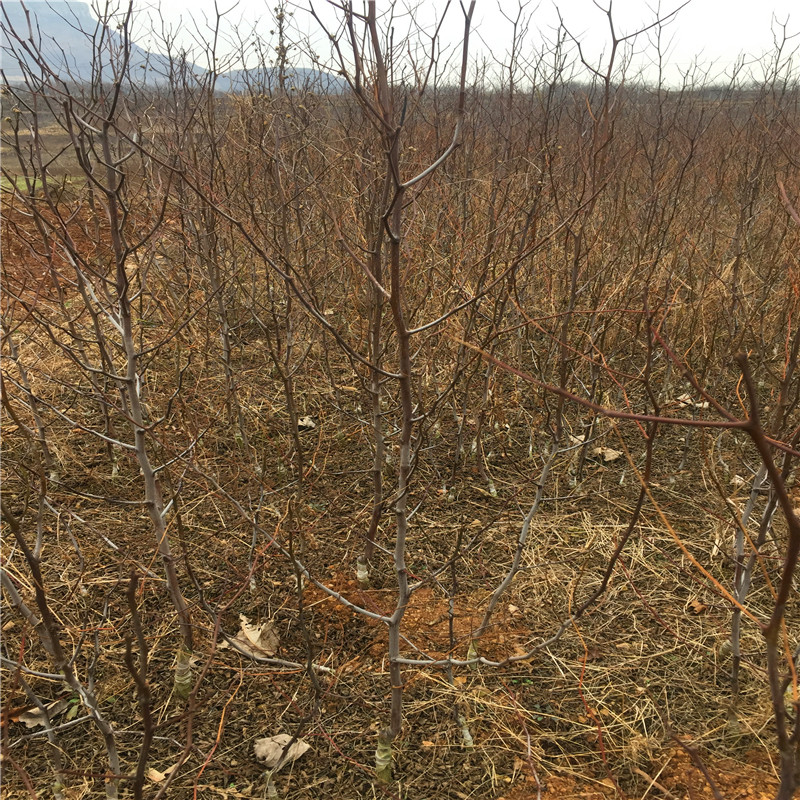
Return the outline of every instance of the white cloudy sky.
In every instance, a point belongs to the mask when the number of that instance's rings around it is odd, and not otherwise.
[[[783,24],[791,37],[785,48],[787,53],[800,45],[800,3],[796,0],[690,0],[665,27],[662,39],[668,46],[669,79],[674,81],[679,72],[698,60],[706,66],[714,64],[711,75],[723,77],[743,54],[751,62],[774,48],[774,34],[780,37]],[[593,64],[609,51],[610,39],[607,16],[590,0],[531,0],[524,8],[524,16],[530,19],[526,49],[540,49],[545,36],[551,36],[558,19],[557,6],[569,31],[580,40]],[[512,26],[507,18],[516,16],[519,8],[517,0],[477,0],[473,29],[478,35],[471,49],[475,55],[485,53],[501,61],[509,48]],[[166,0],[161,3],[135,0],[135,7],[141,12],[154,8],[186,42],[191,30],[195,38],[209,36],[205,20],[214,18],[214,0]],[[221,11],[230,9],[226,15],[229,24],[241,21],[241,30],[254,25],[266,39],[273,25],[270,10],[276,0],[216,0]],[[655,19],[658,0],[613,0],[613,17],[618,35],[631,33]],[[318,28],[307,12],[309,0],[301,0],[294,6],[293,25],[300,31],[311,36],[320,50],[325,48]],[[446,6],[446,0],[421,0],[416,16],[429,31]],[[443,30],[445,39],[456,42],[463,27],[463,15],[456,0],[450,4]],[[645,34],[637,40],[635,47],[640,54],[634,63],[652,74],[652,50]],[[405,11],[411,0],[398,0],[394,4],[397,30],[401,29],[410,16]],[[332,20],[334,12],[325,0],[313,0],[315,7],[325,19]],[[680,5],[682,0],[661,0],[661,12],[664,16]],[[390,0],[378,0],[378,10],[385,12],[390,6]]]

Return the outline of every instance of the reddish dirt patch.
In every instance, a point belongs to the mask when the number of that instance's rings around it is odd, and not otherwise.
[[[604,800],[618,796],[614,787],[582,782],[571,776],[561,776],[553,775],[540,778],[541,786],[541,798],[581,798],[581,800]],[[508,791],[500,796],[496,800],[533,800],[539,795],[535,780],[529,776],[524,784],[518,784]]]
[[[541,790],[537,787],[535,779],[529,775],[501,795],[497,800],[532,800],[538,797],[571,800],[607,800],[611,798],[639,798],[645,795],[654,798],[677,798],[681,800],[715,800],[714,789],[686,751],[675,749],[669,753],[664,768],[651,768],[649,776],[644,770],[638,770],[637,775],[642,781],[636,792],[626,793],[611,784],[610,780],[588,782],[569,775],[540,776]],[[703,755],[702,763],[723,800],[773,800],[779,785],[762,750],[745,753],[743,762]]]
[[[742,762],[727,758],[719,758],[703,757],[703,763],[724,800],[774,800],[778,785],[764,751],[752,751],[744,755]],[[692,760],[689,754],[682,750],[673,752],[667,765],[658,780],[676,796],[690,800],[714,800],[715,794],[708,781]]]
[[[435,658],[446,658],[449,653],[460,659],[466,658],[469,642],[481,623],[486,597],[461,597],[454,606],[452,622],[452,642],[449,602],[443,594],[429,587],[423,587],[414,592],[405,613],[401,628],[404,635],[428,655]],[[507,605],[501,603],[492,619],[492,623],[481,638],[480,654],[493,659],[501,659],[520,650],[529,633],[513,619]],[[393,614],[396,594],[393,590],[361,589],[354,578],[338,572],[327,584],[349,601],[372,612],[387,615]],[[353,616],[352,612],[316,587],[310,587],[307,593],[308,605],[325,609],[321,613],[339,622],[346,622]],[[375,629],[374,644],[368,647],[368,654],[379,657],[385,654],[385,636],[380,622],[368,619],[365,624]]]

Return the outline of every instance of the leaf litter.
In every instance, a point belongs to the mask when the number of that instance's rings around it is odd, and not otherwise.
[[[272,621],[268,620],[259,624],[253,624],[246,615],[240,613],[240,630],[235,637],[232,637],[232,641],[236,648],[253,657],[268,657],[276,654],[280,645],[279,639]],[[218,644],[218,649],[226,649],[232,647],[226,639]]]

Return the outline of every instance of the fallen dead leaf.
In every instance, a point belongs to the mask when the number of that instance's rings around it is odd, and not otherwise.
[[[622,456],[622,452],[608,447],[601,447],[599,446],[592,449],[591,452],[592,458],[601,459],[606,463],[615,461]]]
[[[707,606],[697,599],[691,599],[687,605],[690,612],[695,615],[701,615],[707,610]]]
[[[29,729],[41,726],[46,726],[47,720],[45,716],[38,707],[33,706],[28,708],[20,714],[14,721],[21,722]],[[66,710],[70,703],[69,698],[62,698],[43,705],[47,711],[47,715],[51,721]]]
[[[156,783],[160,783],[166,779],[166,775],[152,767],[147,770],[146,776],[147,774],[148,779]]]
[[[279,639],[271,621],[267,621],[256,625],[252,624],[249,618],[240,613],[240,621],[241,631],[232,639],[238,648],[247,654],[256,657],[271,656],[275,654],[279,647]],[[224,640],[218,644],[218,649],[225,649],[231,646]]]
[[[593,645],[588,648],[586,656],[588,662],[600,660],[602,657],[600,650],[597,645]]]
[[[676,398],[674,402],[685,407],[692,407],[701,410],[707,410],[710,404],[706,401],[695,401],[689,393],[685,393]]]
[[[287,734],[278,734],[274,736],[258,739],[254,743],[254,751],[257,758],[264,763],[268,769],[279,770],[287,763],[294,761],[310,749],[310,745],[301,739],[296,739],[292,742],[293,737]],[[287,748],[291,741],[291,745]]]
[[[150,780],[156,783],[159,783],[165,780],[175,770],[178,765],[176,763],[162,772],[152,767],[147,770],[146,775]]]
[[[718,530],[715,534],[715,539],[712,547],[711,554],[711,558],[715,558],[722,554],[724,542],[722,533]]]

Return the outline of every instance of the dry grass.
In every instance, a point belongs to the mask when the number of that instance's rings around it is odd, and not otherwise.
[[[194,627],[197,684],[188,706],[172,693],[178,626],[167,594],[137,462],[129,449],[108,448],[101,435],[131,443],[131,425],[113,378],[81,367],[107,358],[113,371],[124,367],[119,335],[106,314],[93,321],[86,307],[114,309],[111,248],[101,221],[96,235],[84,192],[64,201],[65,224],[93,279],[94,299],[82,300],[62,241],[44,245],[28,211],[51,232],[62,230],[51,209],[14,197],[4,216],[4,316],[25,369],[55,464],[45,476],[25,380],[4,345],[3,490],[30,543],[41,525],[43,580],[66,649],[83,683],[94,685],[100,711],[115,727],[124,775],[134,773],[143,737],[142,711],[125,654],[137,631],[125,595],[132,570],[139,578],[136,605],[149,652],[149,706],[155,722],[148,765],[162,772],[187,756],[169,790],[170,797],[250,797],[264,792],[264,775],[251,750],[256,737],[298,732],[314,749],[277,778],[284,797],[523,798],[547,786],[551,797],[708,796],[698,758],[716,775],[733,774],[751,795],[774,780],[774,745],[761,634],[745,620],[740,694],[734,710],[729,686],[733,512],[741,503],[757,457],[743,435],[659,428],[649,492],[603,594],[550,645],[543,644],[601,585],[609,560],[634,518],[646,445],[636,424],[597,423],[585,409],[566,406],[564,438],[587,432],[626,455],[609,464],[563,452],[553,463],[517,572],[476,649],[501,667],[426,665],[405,668],[405,714],[391,791],[375,786],[372,766],[378,731],[387,723],[390,687],[385,624],[354,612],[311,581],[302,587],[283,549],[293,548],[316,580],[368,612],[390,615],[396,604],[390,497],[396,483],[398,408],[395,382],[386,380],[382,411],[392,463],[385,468],[386,502],[371,588],[359,588],[353,570],[372,511],[369,374],[294,306],[292,379],[298,414],[314,416],[316,427],[301,434],[306,474],[298,481],[280,360],[287,290],[224,217],[219,218],[219,249],[204,263],[200,243],[186,232],[205,218],[190,199],[158,196],[159,180],[137,186],[165,216],[126,267],[131,281],[142,393],[150,421],[146,443],[170,507],[168,528]],[[727,251],[752,200],[726,196],[729,187],[754,184],[736,156],[716,166],[708,153],[673,187],[673,156],[646,180],[643,158],[610,153],[609,183],[586,226],[577,308],[569,330],[569,388],[621,409],[651,409],[657,395],[664,414],[690,415],[674,398],[684,392],[681,367],[696,367],[709,391],[739,414],[742,388],[727,353],[754,347],[764,403],[773,409],[787,357],[783,338],[796,314],[796,233],[776,198],[764,195],[738,273]],[[523,518],[535,500],[555,414],[554,397],[468,352],[452,394],[445,395],[472,308],[415,337],[414,402],[431,416],[414,422],[420,455],[409,494],[408,573],[417,588],[404,614],[402,656],[421,660],[465,660],[491,597],[512,564]],[[422,324],[466,297],[527,245],[517,238],[535,172],[494,174],[502,148],[476,123],[472,173],[462,148],[409,208],[407,240],[409,324]],[[337,236],[362,248],[369,187],[349,198],[347,182],[379,182],[340,141],[333,105],[312,122],[325,129],[285,176],[295,206],[288,225],[306,261],[297,268],[350,348],[367,353],[366,278],[341,253]],[[570,247],[552,237],[486,298],[468,336],[518,368],[556,384]],[[41,730],[26,730],[12,712],[29,703],[22,680],[45,702],[65,693],[35,632],[5,598],[3,735],[8,797],[47,792],[54,778],[53,752]],[[246,219],[258,241],[280,238],[273,177],[242,143],[274,119],[238,120],[219,149],[248,179],[225,196],[236,219],[256,196],[265,212]],[[53,720],[70,798],[100,795],[109,765],[98,730],[81,707],[75,719]],[[557,131],[538,227],[558,230],[584,154],[568,118],[589,126],[592,107],[575,96]],[[768,614],[786,532],[777,519],[761,555],[746,610],[760,620]],[[273,661],[256,662],[218,644],[239,630],[240,616],[273,623],[280,645]],[[4,536],[3,565],[25,603],[35,603],[32,573],[13,537]],[[217,297],[228,303],[236,403],[224,374]],[[721,143],[741,140],[735,110],[715,118],[708,151],[729,152]],[[640,207],[661,194],[673,207],[653,210],[653,221],[672,214],[669,231],[638,229]],[[153,222],[132,187],[131,240]],[[651,339],[655,331],[669,339],[686,364],[678,368]],[[641,119],[624,119],[613,149],[638,136]],[[533,163],[508,140],[509,165]],[[387,311],[384,341],[390,371],[394,350]],[[207,286],[210,267],[220,268],[220,294]],[[476,745],[466,749],[458,716],[464,718]],[[426,121],[416,142],[435,147]],[[788,609],[788,631],[800,623],[796,603]],[[493,215],[490,256],[485,258],[488,211]],[[153,797],[163,783],[148,779],[144,796]],[[502,208],[486,193],[497,182]],[[760,153],[760,129],[748,133]]]
[[[639,523],[603,596],[556,644],[506,668],[456,668],[452,685],[441,668],[407,668],[405,726],[397,761],[400,796],[425,796],[449,774],[445,797],[501,795],[511,786],[559,775],[596,782],[595,791],[608,793],[610,776],[627,792],[642,793],[645,775],[657,780],[675,759],[675,732],[711,759],[770,748],[769,717],[759,634],[747,627],[743,645],[746,656],[736,730],[729,722],[727,679],[730,666],[721,646],[728,636],[730,607],[695,571],[648,508]],[[196,747],[174,784],[175,795],[249,796],[261,779],[250,749],[253,738],[301,726],[315,753],[280,779],[288,797],[311,797],[346,785],[353,796],[370,796],[370,766],[376,726],[385,713],[388,682],[384,626],[359,618],[311,586],[302,596],[316,662],[334,671],[320,677],[323,695],[317,699],[303,671],[252,664],[231,652],[213,651],[210,620],[194,610],[199,664],[211,659],[194,722]],[[44,563],[47,586],[68,646],[82,646],[81,669],[94,648],[80,633],[94,636],[100,706],[116,723],[123,758],[131,765],[140,739],[132,680],[121,660],[131,621],[121,602],[129,566],[151,571],[138,595],[150,649],[154,717],[160,721],[150,763],[161,772],[177,760],[185,732],[181,706],[171,694],[170,676],[177,631],[168,608],[142,508],[101,503],[55,486],[52,497],[62,510],[47,534]],[[633,500],[618,487],[625,465],[591,465],[583,482],[566,493],[567,472],[533,521],[522,565],[479,646],[481,654],[497,661],[533,648],[598,585],[609,556],[626,527]],[[414,523],[409,549],[410,569],[424,572],[452,550],[454,531],[479,534],[469,558],[459,561],[451,642],[447,597],[449,576],[419,589],[406,613],[403,633],[413,645],[404,655],[463,658],[492,590],[511,562],[523,510],[533,498],[534,484],[491,498],[476,478],[456,487],[457,501],[434,497]],[[358,524],[367,515],[363,485],[333,482],[302,510],[306,560],[330,587],[367,609],[387,614],[395,602],[386,560],[375,589],[360,590],[347,566],[353,562]],[[223,603],[245,579],[253,533],[235,522],[220,499],[190,480],[183,503],[183,522],[192,539],[186,555],[208,597]],[[254,590],[241,596],[223,616],[222,627],[234,634],[239,613],[275,621],[281,640],[280,657],[303,663],[305,658],[292,571],[263,548]],[[60,442],[59,457],[69,483],[85,492],[135,502],[140,491],[135,468],[123,461],[120,476],[111,479],[107,465],[78,473],[68,465],[87,465],[93,445],[76,432]],[[682,487],[688,473],[657,493],[689,551],[708,555],[718,502],[709,493],[705,519]],[[86,721],[58,733],[76,776],[76,792],[91,783],[87,764],[103,772],[102,747]],[[42,736],[9,723],[9,750],[39,784],[47,775]],[[50,669],[42,651],[13,617],[6,625],[6,641],[31,670]],[[353,442],[343,419],[344,436],[318,444],[326,470],[339,473],[351,457]],[[18,549],[7,544],[4,564],[28,598],[32,587]],[[206,441],[205,468],[231,466],[216,439]],[[453,708],[464,714],[476,743],[474,752],[464,751]],[[5,437],[7,459],[18,460],[25,441],[11,427]],[[60,692],[57,683],[31,679],[37,694],[46,699]],[[263,521],[279,524],[283,505],[277,501],[264,506]],[[718,556],[712,571],[724,585],[731,581],[724,558]],[[55,405],[59,389],[55,381],[36,390]],[[494,466],[497,486],[511,486],[515,478]],[[755,588],[751,607],[758,613],[761,603],[764,587]],[[321,422],[321,440],[336,426],[330,417]],[[47,362],[46,371],[58,375],[58,364]]]

